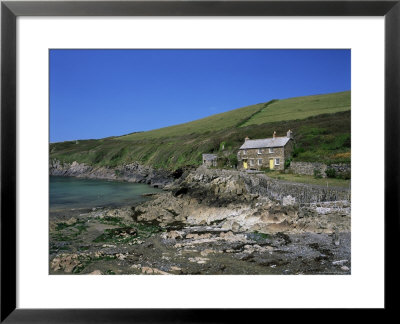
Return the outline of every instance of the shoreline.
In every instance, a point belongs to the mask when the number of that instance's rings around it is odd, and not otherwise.
[[[311,232],[289,233],[278,231],[272,234],[266,234],[256,231],[235,231],[223,228],[222,224],[187,225],[180,223],[174,223],[161,227],[154,222],[134,221],[132,208],[104,208],[54,223],[50,227],[50,255],[49,274],[95,274],[99,275],[116,274],[151,274],[155,275],[180,274],[214,275],[219,274],[335,274],[346,275],[351,273],[351,234],[347,231],[332,233],[319,233]],[[57,237],[62,239],[57,241]]]
[[[176,178],[174,178],[174,173],[166,170],[158,170],[148,166],[144,166],[137,163],[133,163],[115,167],[101,167],[88,165],[74,161],[73,163],[61,163],[60,161],[52,159],[49,164],[49,176],[65,176],[89,179],[93,179],[115,181],[142,183],[150,185],[157,188],[162,188],[166,185],[173,182]]]
[[[151,195],[147,201],[125,207],[111,207],[95,208],[71,217],[54,218],[50,220],[50,274],[346,274],[351,274],[351,201],[345,199],[327,200],[331,197],[345,198],[348,192],[309,186],[299,186],[309,192],[293,191],[293,196],[286,194],[294,187],[260,175],[249,175],[234,171],[199,169],[183,172],[181,176],[165,184],[162,192]]]
[[[144,183],[156,188],[165,189],[170,190],[171,186],[180,186],[195,185],[206,181],[210,182],[217,178],[234,178],[236,182],[244,183],[248,193],[267,197],[274,200],[295,199],[297,203],[313,203],[344,200],[351,201],[351,188],[337,187],[333,186],[329,187],[318,185],[275,179],[264,174],[254,173],[247,173],[243,171],[236,170],[216,169],[209,169],[203,166],[196,168],[179,169],[173,172],[166,170],[157,170],[151,167],[145,166],[135,163],[119,166],[114,168],[106,167],[93,167],[77,162],[61,164],[59,160],[51,160],[49,167],[49,176],[64,176],[80,178],[139,183]]]

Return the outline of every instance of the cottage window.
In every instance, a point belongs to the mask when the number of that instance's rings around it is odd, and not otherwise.
[[[274,152],[273,148],[269,148],[269,153],[273,153]]]
[[[250,166],[254,166],[254,160],[252,159],[248,160],[250,161]]]
[[[243,154],[246,155],[246,150],[243,150]]]
[[[258,149],[258,154],[262,154],[262,150],[260,149]]]
[[[275,165],[280,165],[280,159],[279,158],[275,158]]]
[[[258,165],[261,166],[262,164],[262,159],[258,159]]]

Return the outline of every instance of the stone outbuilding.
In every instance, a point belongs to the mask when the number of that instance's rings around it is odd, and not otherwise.
[[[272,170],[284,170],[285,160],[290,158],[294,147],[293,140],[293,134],[290,129],[284,137],[277,137],[275,131],[272,138],[250,140],[247,136],[244,143],[240,148],[237,155],[238,159],[238,168],[256,170],[264,169],[268,168]]]
[[[218,156],[215,154],[202,154],[202,157],[203,165],[209,167],[216,167],[217,165]]]

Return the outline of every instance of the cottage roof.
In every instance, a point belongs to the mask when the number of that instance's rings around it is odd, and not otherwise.
[[[203,160],[211,161],[217,159],[217,155],[213,154],[203,154],[202,157],[203,155]]]
[[[277,147],[281,147],[285,146],[290,139],[291,138],[285,137],[276,137],[274,138],[259,139],[253,140],[246,140],[244,144],[239,148],[242,149],[249,149],[264,148]]]

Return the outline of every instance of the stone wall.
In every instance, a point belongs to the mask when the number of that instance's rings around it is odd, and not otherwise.
[[[326,170],[330,168],[334,168],[338,175],[346,173],[351,173],[351,164],[332,164],[328,166],[324,163],[312,162],[291,162],[290,166],[288,170],[295,174],[307,175],[314,176],[314,170],[318,170],[322,177],[326,178]]]
[[[351,173],[351,166],[350,164],[346,164],[343,163],[339,164],[332,164],[327,168],[331,168],[335,169],[336,172],[340,174],[341,173],[347,173],[345,172]]]
[[[197,188],[201,187],[205,185],[205,192],[211,192],[215,195],[224,192],[226,196],[229,192],[234,199],[246,198],[247,195],[256,196],[267,197],[285,204],[302,204],[332,201],[351,201],[351,191],[347,188],[328,187],[290,182],[272,179],[264,174],[250,174],[246,172],[212,169],[199,168],[186,179],[190,183],[195,182]],[[218,184],[219,188],[207,188],[214,183]]]
[[[314,174],[314,170],[318,170],[320,173],[322,177],[326,177],[325,170],[326,172],[327,166],[327,165],[322,163],[312,162],[291,162],[289,169],[293,174],[308,175],[313,176]]]
[[[266,196],[272,199],[280,201],[283,203],[297,204],[312,203],[343,200],[346,201],[351,201],[351,191],[347,188],[329,187],[282,181],[269,178],[265,175],[255,175],[250,178],[251,183],[248,187],[250,193]]]

